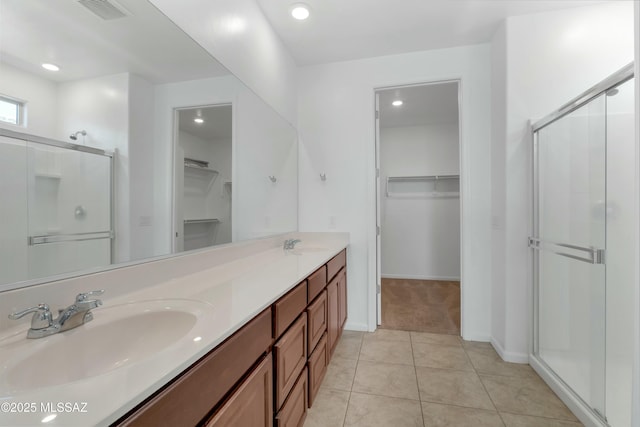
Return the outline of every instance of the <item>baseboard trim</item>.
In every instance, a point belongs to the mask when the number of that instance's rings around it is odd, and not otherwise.
[[[575,416],[587,427],[607,427],[607,424],[602,421],[581,399],[577,397],[573,391],[548,368],[548,367],[533,354],[530,357],[530,364],[533,369],[564,403]]]
[[[529,364],[529,355],[526,353],[508,352],[501,346],[499,342],[492,337],[490,342],[498,354],[504,361],[514,363],[525,364]]]
[[[396,274],[385,274],[381,274],[381,278],[394,279],[422,280],[447,281],[459,281],[461,280],[459,276],[455,277],[456,276],[434,276],[418,275]]]
[[[356,331],[368,332],[369,330],[368,324],[363,323],[351,322],[347,321],[344,328],[345,330]]]

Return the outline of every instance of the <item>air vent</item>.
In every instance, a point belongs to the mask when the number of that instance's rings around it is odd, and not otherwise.
[[[96,15],[105,20],[112,20],[122,18],[128,15],[128,14],[124,8],[116,3],[112,0],[79,0],[78,2]]]

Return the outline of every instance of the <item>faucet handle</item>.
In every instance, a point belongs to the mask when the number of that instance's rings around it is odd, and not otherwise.
[[[52,322],[52,315],[49,306],[46,304],[38,304],[37,306],[33,307],[17,312],[13,313],[8,316],[10,320],[16,320],[21,318],[30,313],[34,313],[32,318],[31,325],[31,329],[42,329],[51,326]]]
[[[106,291],[103,289],[101,290],[96,290],[84,293],[81,293],[76,296],[76,303],[89,302],[87,301],[90,296],[97,295],[101,295]]]

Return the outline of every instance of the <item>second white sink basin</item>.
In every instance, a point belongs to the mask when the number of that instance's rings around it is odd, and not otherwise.
[[[0,353],[3,357],[0,367],[0,395],[7,395],[36,388],[60,385],[100,375],[144,360],[174,345],[181,343],[199,341],[198,325],[211,306],[203,302],[177,299],[144,301],[102,308],[93,310],[94,320],[71,330],[40,339],[19,341],[5,351],[0,345]]]

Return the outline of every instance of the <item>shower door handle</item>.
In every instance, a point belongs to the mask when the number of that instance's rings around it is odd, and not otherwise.
[[[542,240],[538,238],[530,237],[528,239],[528,246],[534,250],[551,252],[555,254],[591,264],[605,264],[605,249],[601,249],[593,247],[584,247],[565,243],[561,243]],[[581,256],[569,253],[566,251],[567,249],[580,252],[584,252],[588,256]]]
[[[98,232],[93,232],[69,234],[54,234],[50,235],[28,236],[28,245],[32,246],[53,243],[59,243],[105,239],[113,239],[115,235],[113,231],[102,231]]]

